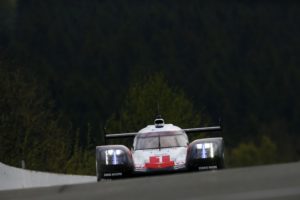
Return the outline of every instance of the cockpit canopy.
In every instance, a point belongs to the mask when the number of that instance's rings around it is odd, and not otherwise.
[[[134,144],[134,149],[136,150],[157,149],[165,148],[182,147],[187,147],[188,143],[188,138],[184,131],[167,131],[163,132],[152,132],[139,134],[135,137]]]

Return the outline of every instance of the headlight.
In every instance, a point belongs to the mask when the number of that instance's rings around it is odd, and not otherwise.
[[[106,153],[110,156],[112,156],[114,154],[114,150],[107,150]]]
[[[105,156],[105,164],[108,165],[110,164],[113,165],[121,164],[123,159],[123,156],[122,156],[124,152],[122,150],[118,149],[109,149],[104,152]]]
[[[116,155],[120,155],[124,152],[123,151],[118,149],[116,150],[115,151]]]
[[[209,148],[213,148],[213,143],[204,143],[202,144],[201,142],[200,144],[196,144],[196,148],[199,149],[204,149],[202,148],[208,149]]]
[[[200,144],[196,144],[196,149],[199,150],[200,150],[201,154],[201,158],[205,158],[209,157],[214,158],[214,147],[213,143],[198,143]]]

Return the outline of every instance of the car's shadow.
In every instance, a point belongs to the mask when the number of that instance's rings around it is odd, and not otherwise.
[[[219,169],[215,166],[205,166],[203,167],[199,167],[198,170],[187,170],[169,171],[159,171],[153,172],[141,173],[133,174],[125,176],[118,176],[106,178],[104,180],[108,181],[113,180],[123,180],[135,178],[146,177],[164,176],[174,175],[176,174],[191,173],[200,172],[211,171],[215,171]]]

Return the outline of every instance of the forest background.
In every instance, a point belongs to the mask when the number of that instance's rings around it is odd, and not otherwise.
[[[204,2],[193,0],[187,2],[178,0],[152,1],[128,1],[82,0],[75,1],[0,0],[0,161],[15,166],[21,166],[21,161],[25,160],[26,168],[47,171],[83,174],[95,174],[95,146],[103,144],[103,126],[109,133],[137,131],[148,124],[152,124],[157,112],[157,104],[160,104],[160,113],[167,123],[172,123],[184,128],[214,125],[221,119],[223,127],[222,135],[225,141],[227,166],[231,167],[295,161],[300,160],[300,57],[300,26],[299,3],[295,1],[270,2],[266,1],[213,1]]]

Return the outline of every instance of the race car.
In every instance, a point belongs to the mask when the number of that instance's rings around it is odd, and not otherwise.
[[[142,129],[136,133],[105,134],[105,139],[114,138],[134,137],[133,147],[130,149],[123,145],[104,145],[96,147],[96,167],[97,181],[99,181],[103,178],[108,178],[118,176],[131,176],[137,174],[141,174],[172,171],[188,171],[197,170],[201,167],[216,166],[218,170],[224,168],[224,145],[222,137],[207,138],[194,140],[193,142],[189,143],[187,134],[198,132],[221,131],[221,126],[183,129],[172,124],[165,124],[163,118],[159,117],[154,120],[154,125],[149,125]]]

